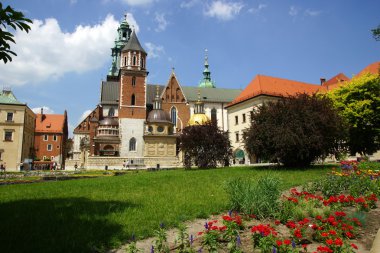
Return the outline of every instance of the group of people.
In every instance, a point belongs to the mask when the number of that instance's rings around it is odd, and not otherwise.
[[[129,169],[129,160],[124,160],[123,164],[123,168],[125,169]]]

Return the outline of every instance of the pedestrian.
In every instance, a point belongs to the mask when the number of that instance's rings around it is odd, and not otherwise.
[[[5,172],[4,166],[2,162],[0,165],[0,170],[1,172]]]
[[[129,169],[129,160],[127,160],[126,163],[126,168]]]
[[[78,166],[76,162],[74,166],[75,170],[76,171]]]
[[[126,168],[126,160],[123,161],[123,165],[122,169],[125,168]]]

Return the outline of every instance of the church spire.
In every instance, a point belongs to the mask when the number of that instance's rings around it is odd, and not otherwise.
[[[198,87],[207,88],[216,88],[215,84],[211,79],[211,73],[209,69],[208,56],[208,51],[209,50],[205,49],[205,59],[204,66],[205,68],[203,72],[203,80],[200,82]]]

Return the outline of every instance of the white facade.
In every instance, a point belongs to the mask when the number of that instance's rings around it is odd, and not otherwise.
[[[226,131],[228,130],[228,113],[226,109],[224,107],[229,103],[218,102],[211,103],[213,102],[211,102],[207,103],[208,102],[204,103],[204,111],[208,118],[211,120],[211,112],[214,108],[216,111],[217,125],[221,130]],[[190,104],[189,102],[190,108],[190,119],[193,114],[194,114],[195,102],[191,102]],[[184,125],[187,125],[187,121],[186,124]]]
[[[123,118],[119,120],[119,132],[121,141],[120,150],[120,157],[144,157],[144,141],[143,136],[145,127],[144,125],[145,119],[135,119]],[[130,143],[133,142],[132,138],[136,139],[135,140],[135,146],[133,149],[133,144]]]

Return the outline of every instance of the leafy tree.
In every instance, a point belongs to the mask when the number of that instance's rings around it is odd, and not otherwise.
[[[195,125],[184,128],[179,138],[180,146],[180,150],[182,150],[184,154],[184,163],[186,168],[190,168],[193,163],[200,168],[211,168],[216,167],[218,163],[227,166],[229,165],[229,161],[232,157],[231,145],[228,136],[228,132],[225,132],[219,129],[216,125],[210,122],[203,125]]]
[[[16,56],[16,53],[10,49],[10,42],[15,43],[14,36],[8,29],[11,28],[15,30],[19,29],[23,31],[29,32],[30,28],[28,24],[33,22],[29,19],[25,18],[23,13],[15,10],[8,5],[5,9],[0,1],[0,60],[4,61],[5,64],[9,61],[13,61],[11,55]]]
[[[333,101],[335,107],[340,111],[341,115],[345,118],[349,125],[349,137],[348,144],[352,155],[358,153],[364,156],[375,152],[380,149],[380,75],[368,73],[358,77],[354,77],[351,81],[347,82],[336,89],[332,90],[327,94]]]
[[[256,111],[254,111],[250,127],[245,132],[243,136],[246,150],[251,154],[265,160],[282,163],[286,166],[308,166],[310,163],[319,158],[323,159],[331,154],[337,154],[345,149],[343,146],[345,135],[343,121],[329,99],[315,95],[310,96],[306,94],[300,94],[287,98],[282,98],[277,101],[272,101],[264,104]]]
[[[374,38],[376,39],[374,40],[380,41],[380,25],[376,28],[371,30]]]

